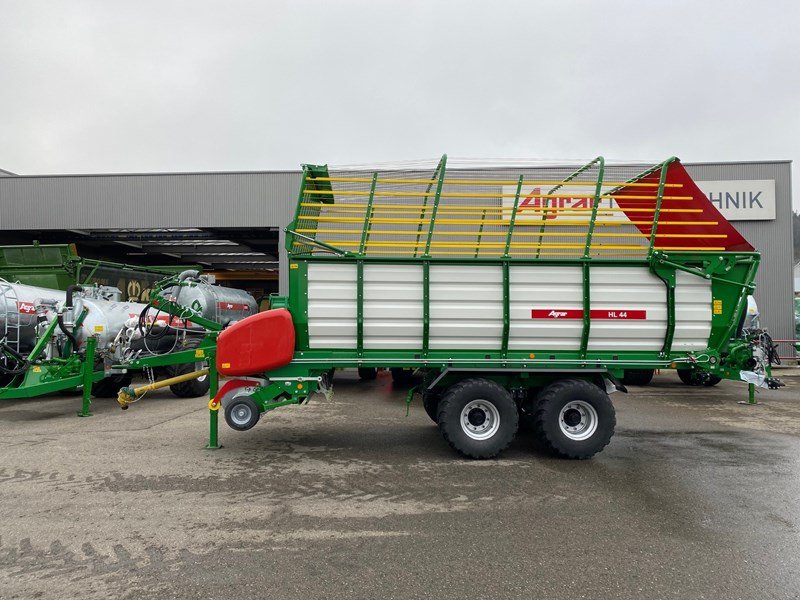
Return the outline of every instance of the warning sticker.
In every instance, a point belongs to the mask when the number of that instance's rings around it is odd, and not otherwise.
[[[722,300],[720,299],[714,299],[713,302],[713,306],[712,310],[714,315],[721,315],[723,312],[723,307]]]

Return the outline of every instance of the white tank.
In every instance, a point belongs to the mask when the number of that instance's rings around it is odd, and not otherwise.
[[[43,318],[57,304],[65,302],[65,292],[52,289],[7,282],[0,279],[0,340],[4,339],[15,350],[28,351],[35,345],[36,339],[37,306]]]
[[[258,312],[257,305],[254,298],[248,293],[239,289],[227,288],[202,282],[195,282],[178,288],[168,288],[164,290],[164,295],[173,299],[176,303],[190,308],[202,317],[226,325],[243,319]]]

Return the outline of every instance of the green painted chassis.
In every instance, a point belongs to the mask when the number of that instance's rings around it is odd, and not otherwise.
[[[263,412],[289,404],[301,403],[318,390],[325,374],[332,368],[377,367],[401,367],[425,370],[424,386],[434,390],[443,389],[464,378],[479,376],[492,380],[509,389],[528,389],[542,387],[555,379],[567,377],[595,380],[604,376],[620,380],[627,369],[662,369],[675,368],[698,369],[726,379],[739,380],[739,372],[752,356],[749,340],[737,336],[737,329],[747,307],[747,296],[753,292],[760,254],[753,252],[655,252],[648,259],[630,260],[575,259],[569,260],[538,260],[506,258],[468,259],[357,257],[334,255],[292,255],[290,261],[289,297],[272,297],[271,308],[287,308],[293,316],[297,348],[289,365],[264,374],[267,384],[257,388],[251,397]],[[591,273],[593,268],[612,266],[646,267],[664,282],[667,293],[668,322],[664,341],[660,351],[593,351],[588,348],[591,319],[584,318],[580,349],[572,351],[555,351],[545,348],[532,348],[521,351],[508,349],[509,315],[509,267],[513,264],[548,266],[583,266],[583,315],[589,315]],[[501,265],[504,274],[503,331],[502,348],[492,350],[437,350],[428,348],[429,322],[429,268],[431,264],[477,264]],[[423,263],[423,346],[417,350],[378,350],[363,348],[363,266],[372,263],[418,263]],[[356,263],[357,269],[357,347],[353,349],[313,349],[309,347],[308,324],[308,264],[314,262]],[[675,326],[675,286],[677,271],[684,271],[711,281],[714,307],[708,348],[697,352],[671,350]]]

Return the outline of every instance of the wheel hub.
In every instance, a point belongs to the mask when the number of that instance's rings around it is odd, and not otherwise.
[[[245,405],[239,405],[231,412],[232,420],[236,423],[240,425],[244,425],[250,420],[251,416],[251,412],[250,408]]]
[[[469,412],[468,416],[468,420],[471,425],[478,427],[484,424],[487,420],[486,413],[482,409],[478,408],[474,408]]]
[[[485,440],[490,438],[496,434],[500,427],[500,416],[499,411],[493,403],[482,399],[477,399],[469,402],[462,408],[460,421],[462,430],[469,438],[476,440]]]
[[[564,421],[568,427],[575,427],[580,424],[581,420],[581,412],[573,408],[571,408],[564,412]]]
[[[559,426],[563,435],[572,440],[579,441],[586,440],[593,436],[597,430],[599,422],[599,418],[596,410],[593,405],[588,402],[581,400],[574,400],[566,404],[561,410],[559,416]]]

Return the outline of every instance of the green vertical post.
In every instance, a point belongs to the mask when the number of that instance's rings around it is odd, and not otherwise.
[[[477,258],[479,253],[481,238],[482,240],[482,234],[484,226],[486,214],[486,208],[482,212],[481,222],[479,228],[478,236],[477,236],[475,253],[474,257]]]
[[[423,263],[423,340],[423,357],[427,359],[429,347],[429,339],[430,335],[429,331],[430,327],[430,261],[424,258]]]
[[[582,290],[583,324],[580,349],[580,356],[582,360],[586,358],[591,327],[591,271],[590,267],[592,238],[598,211],[601,199],[604,176],[604,159],[601,155],[588,165],[599,164],[591,215],[584,250],[582,264]]]
[[[652,255],[655,246],[657,230],[663,198],[664,189],[669,166],[672,162],[676,160],[676,157],[671,157],[662,163],[657,194],[656,205],[653,218],[650,235],[650,243],[648,255]]]
[[[569,182],[587,170],[599,160],[595,159],[572,173],[560,183],[552,188],[545,194],[543,199],[544,203],[544,210],[542,213],[542,222],[539,233],[540,235],[536,254],[536,258],[539,259],[544,230],[546,225],[547,211],[549,207],[549,197],[559,189],[563,187],[565,183]]]
[[[427,211],[427,206],[432,187],[435,181],[437,181],[439,172],[443,167],[443,161],[445,161],[446,155],[441,158],[434,172],[431,182],[429,183],[423,196],[423,204],[419,218],[420,220],[418,227],[413,256],[416,258],[418,254],[419,247],[422,231],[422,221],[424,218]]]
[[[95,354],[97,340],[96,336],[87,337],[84,361],[82,367],[82,377],[83,389],[82,410],[78,414],[79,417],[88,417],[93,415],[90,411],[91,401],[91,394],[93,381]]]
[[[755,397],[755,386],[753,383],[749,383],[748,386],[748,404],[753,405],[757,404],[757,401]]]
[[[212,352],[208,358],[209,370],[209,441],[206,448],[215,450],[223,447],[219,444],[218,437],[218,418],[219,412],[222,408],[220,405],[215,408],[211,408],[211,402],[215,397],[218,391],[219,383],[218,372],[216,368],[216,363],[215,354]]]
[[[371,227],[371,220],[373,212],[373,204],[376,187],[378,172],[374,172],[371,184],[370,193],[367,206],[359,249],[359,255],[363,256],[365,252],[367,242],[369,238]]]
[[[520,196],[523,183],[523,177],[522,174],[519,178],[515,196],[515,198],[510,218],[508,231],[506,237],[503,257],[508,259],[510,246],[512,241],[513,233]]]
[[[583,257],[586,259],[590,258],[590,252],[594,228],[601,199],[604,176],[604,157],[601,156],[594,160],[599,163],[598,174],[593,205]]]
[[[363,345],[364,307],[364,262],[361,258],[356,261],[357,269],[357,352],[359,357],[363,357]]]
[[[502,263],[503,285],[503,323],[502,346],[501,348],[503,360],[507,357],[510,326],[510,262],[508,258],[504,258]]]
[[[440,162],[440,168],[438,180],[430,220],[427,238],[424,255],[426,258],[430,256],[430,249],[434,227],[441,195],[446,169],[447,154],[444,154]]]
[[[582,316],[583,324],[580,347],[580,357],[583,361],[586,357],[591,326],[591,305],[590,282],[590,266],[589,259],[584,257],[582,264]]]

